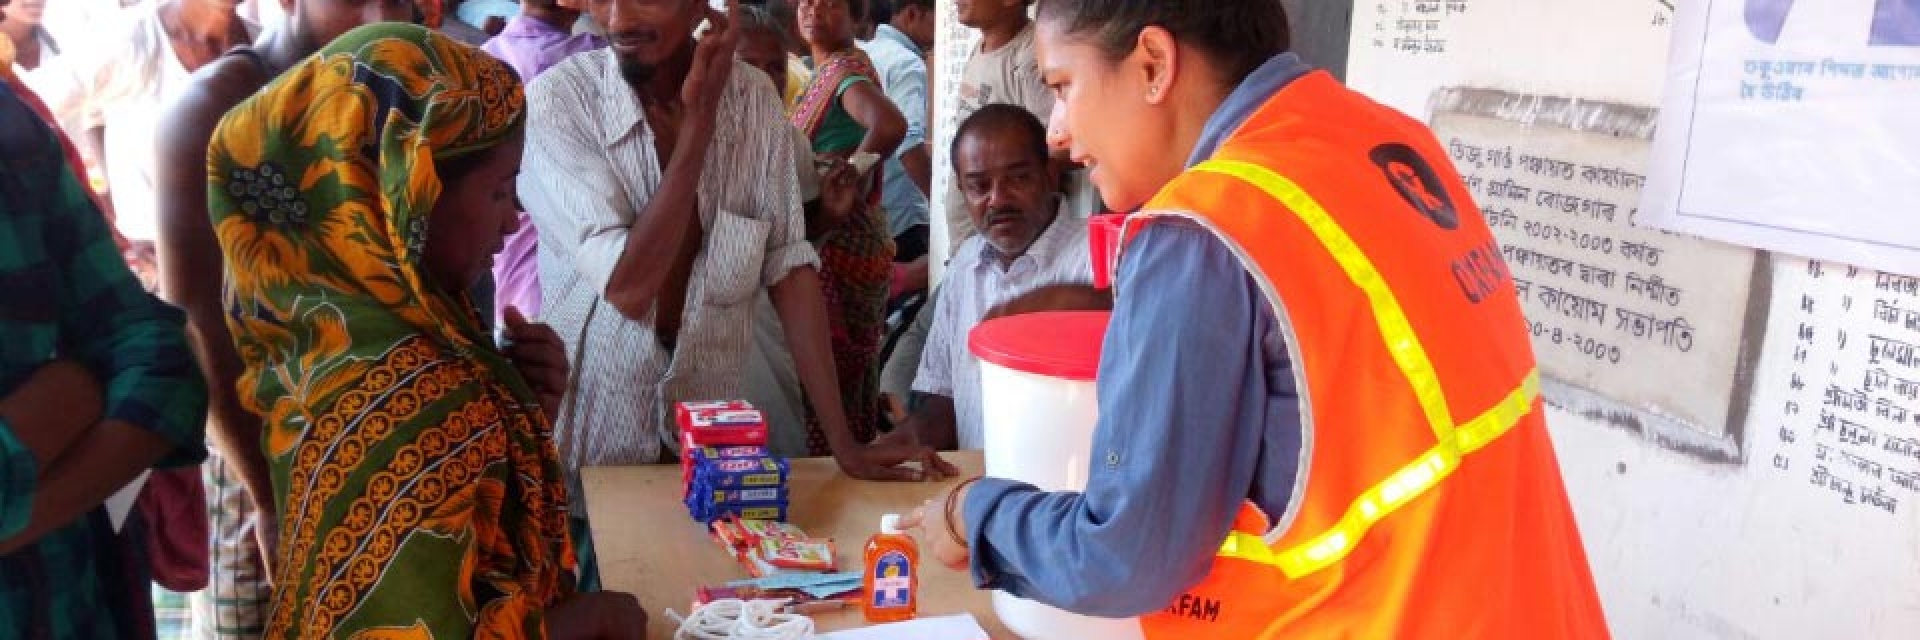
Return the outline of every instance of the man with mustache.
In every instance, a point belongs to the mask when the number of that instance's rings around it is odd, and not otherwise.
[[[670,416],[674,402],[742,398],[758,291],[768,290],[796,362],[802,385],[843,472],[862,479],[913,480],[955,471],[923,446],[874,446],[852,438],[830,353],[827,318],[814,249],[808,242],[794,170],[797,147],[772,83],[735,57],[739,4],[730,0],[726,16],[708,9],[704,0],[591,0],[586,8],[607,33],[609,48],[575,55],[551,68],[528,87],[529,122],[519,192],[537,230],[545,319],[564,337],[576,380],[560,413],[555,435],[571,481],[585,465],[667,463],[678,449]],[[573,512],[584,581],[592,578],[592,559],[581,504]],[[697,44],[691,35],[702,19],[714,25]],[[920,461],[920,470],[896,466],[910,460]]]
[[[919,407],[899,430],[899,438],[918,441],[938,449],[976,449],[984,446],[978,360],[969,351],[966,336],[993,309],[1041,289],[1083,289],[1092,279],[1085,224],[1071,216],[1062,216],[1055,174],[1050,168],[1045,126],[1025,108],[1009,104],[992,104],[980,108],[958,126],[951,151],[955,178],[971,221],[979,233],[965,241],[954,254],[936,307],[929,307],[934,316],[913,388],[923,396]]]
[[[1016,104],[1044,120],[1052,110],[1054,98],[1040,80],[1034,46],[1034,28],[1028,12],[1033,0],[955,0],[955,10],[960,23],[979,32],[979,46],[968,53],[956,91],[958,97],[957,118],[962,120],[988,104]],[[947,222],[947,247],[955,250],[976,231],[970,220],[968,199],[957,184],[949,184],[943,206]]]

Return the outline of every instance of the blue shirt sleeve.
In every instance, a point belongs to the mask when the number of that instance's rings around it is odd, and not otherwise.
[[[907,126],[905,136],[895,152],[896,159],[909,150],[925,142],[926,134],[925,120],[926,116],[927,78],[924,64],[909,64],[904,65],[899,73],[890,78],[887,94],[900,110]]]
[[[990,477],[975,484],[963,504],[976,587],[997,589],[1081,614],[1122,617],[1155,612],[1204,577],[1243,500],[1264,494],[1263,508],[1284,508],[1290,487],[1259,487],[1264,478],[1278,477],[1291,484],[1299,439],[1298,407],[1273,315],[1264,298],[1228,247],[1192,222],[1164,219],[1147,227],[1130,243],[1117,280],[1121,285],[1099,370],[1099,420],[1094,437],[1086,492],[1045,493],[1025,484]],[[1295,456],[1272,455],[1275,442],[1295,446]]]

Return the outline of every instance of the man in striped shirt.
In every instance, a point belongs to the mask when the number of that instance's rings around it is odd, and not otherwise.
[[[545,72],[528,88],[529,124],[519,193],[539,232],[539,259],[546,320],[564,336],[576,378],[557,427],[557,441],[570,473],[590,465],[655,463],[670,460],[675,445],[670,414],[674,402],[742,397],[756,292],[768,289],[798,366],[803,387],[846,474],[864,479],[911,480],[952,471],[926,447],[857,443],[848,431],[829,349],[826,311],[794,176],[797,149],[773,86],[763,75],[733,59],[734,21],[708,9],[703,0],[592,0],[587,9],[606,31],[611,47],[573,56]],[[697,45],[691,35],[703,18],[716,24]],[[922,462],[921,469],[899,466],[910,460]]]

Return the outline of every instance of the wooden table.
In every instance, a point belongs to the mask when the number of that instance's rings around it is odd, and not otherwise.
[[[716,586],[749,576],[710,539],[704,527],[690,518],[681,500],[681,470],[677,465],[587,468],[582,474],[602,582],[606,589],[635,593],[650,617],[648,638],[670,639],[675,629],[663,612],[667,607],[686,614],[698,586]],[[959,480],[936,483],[878,483],[855,480],[841,474],[831,458],[792,459],[790,520],[815,537],[832,537],[838,544],[840,570],[858,571],[865,540],[876,531],[883,513],[906,514]],[[950,570],[923,556],[918,612],[923,616],[971,613],[995,639],[1014,639],[993,613],[989,592],[974,589],[967,573]],[[821,632],[866,625],[857,606],[813,616]],[[978,451],[943,454],[969,477],[983,472],[983,456]]]

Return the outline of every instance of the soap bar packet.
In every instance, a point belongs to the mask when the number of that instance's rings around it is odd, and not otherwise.
[[[789,502],[788,490],[784,487],[765,487],[722,489],[709,489],[697,484],[687,500],[702,500],[713,505],[767,502]]]
[[[687,450],[692,460],[704,460],[749,459],[771,456],[769,451],[763,446],[735,445],[737,446],[709,446],[693,447]]]
[[[762,446],[766,445],[767,431],[764,415],[743,401],[722,403],[681,403],[677,409],[677,424],[682,433],[683,443],[698,447],[735,445]]]
[[[696,486],[711,489],[726,489],[748,487],[779,487],[785,485],[790,472],[789,463],[783,458],[768,456],[768,457],[704,461],[695,465],[692,482]]]
[[[696,510],[692,515],[696,520],[709,523],[717,519],[730,516],[743,519],[785,521],[788,517],[788,503],[784,502],[712,505]]]

